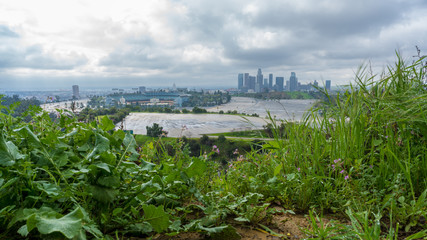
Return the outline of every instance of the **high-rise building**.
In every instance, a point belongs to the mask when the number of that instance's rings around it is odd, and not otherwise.
[[[264,82],[263,87],[267,89],[268,89],[268,79],[266,78],[264,78]]]
[[[249,84],[248,89],[254,90],[255,92],[256,88],[256,77],[254,76],[249,76]]]
[[[249,88],[250,84],[249,77],[249,73],[244,73],[244,89],[247,91]]]
[[[331,80],[326,80],[325,87],[326,90],[330,91],[331,89]]]
[[[256,92],[260,92],[263,86],[263,75],[261,69],[259,68],[257,73],[256,80]]]
[[[139,88],[139,92],[142,93],[146,92],[146,87],[144,86],[140,86]]]
[[[271,72],[269,75],[269,86],[268,84],[269,89],[272,89],[273,87],[273,75]]]
[[[289,81],[290,85],[289,86],[289,91],[297,91],[298,89],[298,82],[295,72],[291,72],[291,75]]]
[[[244,84],[243,73],[239,73],[238,76],[238,90],[242,90]]]
[[[79,93],[79,87],[78,85],[74,85],[72,86],[73,94],[73,99],[78,99],[80,98]]]
[[[284,77],[276,77],[276,83],[275,88],[276,86],[276,91],[280,92],[283,91]]]

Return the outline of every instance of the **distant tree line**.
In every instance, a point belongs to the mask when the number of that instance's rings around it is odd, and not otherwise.
[[[220,91],[217,91],[212,94],[208,93],[206,93],[202,91],[203,92],[189,92],[190,96],[189,100],[183,103],[183,107],[196,107],[194,106],[205,107],[219,105],[227,103],[231,100],[231,96],[228,92],[224,93]]]
[[[13,95],[12,97],[1,95],[0,94],[0,98],[1,104],[3,106],[9,107],[13,106],[13,111],[12,116],[16,117],[20,116],[32,106],[40,106],[41,102],[34,97],[27,99],[18,98],[20,97],[17,95]],[[6,109],[2,108],[1,110],[3,113],[7,113]]]

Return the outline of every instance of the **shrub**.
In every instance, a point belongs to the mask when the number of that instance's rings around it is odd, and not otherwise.
[[[147,126],[146,128],[147,132],[147,136],[154,137],[166,136],[168,132],[162,129],[164,128],[158,125],[160,124],[154,123],[153,122],[153,126]]]

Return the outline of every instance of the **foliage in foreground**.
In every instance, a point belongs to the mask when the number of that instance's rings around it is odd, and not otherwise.
[[[125,237],[146,237],[161,233],[173,236],[181,232],[198,232],[213,236],[234,231],[230,225],[267,226],[274,211],[270,206],[276,204],[288,209],[309,214],[312,227],[305,230],[306,237],[314,239],[393,239],[408,236],[409,240],[426,237],[427,184],[427,93],[422,82],[420,65],[407,66],[399,59],[395,67],[389,69],[388,75],[377,82],[361,73],[352,89],[336,98],[321,118],[316,108],[299,124],[291,124],[284,129],[286,138],[282,138],[280,123],[272,121],[274,141],[264,144],[262,148],[230,159],[227,170],[212,160],[212,156],[220,151],[217,147],[205,155],[193,158],[183,141],[169,142],[175,150],[173,156],[168,155],[162,142],[148,142],[139,149],[133,136],[120,130],[114,131],[114,125],[106,116],[88,124],[62,113],[57,122],[52,122],[47,113],[31,112],[33,121],[26,123],[12,116],[13,108],[8,114],[0,113],[0,230],[0,238],[66,238],[73,239]],[[324,223],[315,212],[322,214],[333,213],[346,217],[350,223],[346,225],[334,222]]]

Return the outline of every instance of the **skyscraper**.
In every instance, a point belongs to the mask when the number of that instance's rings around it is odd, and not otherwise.
[[[78,85],[74,85],[72,86],[73,94],[73,99],[78,99],[80,98],[79,93],[79,87]]]
[[[269,89],[272,89],[273,87],[273,75],[271,72],[269,75]]]
[[[295,72],[291,72],[291,75],[289,81],[290,85],[289,87],[289,91],[297,91],[298,89],[298,82]]]
[[[243,79],[243,73],[239,73],[238,76],[238,90],[242,90],[244,82]]]
[[[248,90],[250,85],[249,78],[249,73],[244,73],[244,87],[246,91]]]
[[[276,91],[280,92],[283,91],[284,77],[276,77]]]
[[[331,89],[331,80],[326,80],[325,86],[326,90],[330,91]]]
[[[249,84],[248,89],[251,89],[255,91],[256,87],[256,77],[254,76],[249,76]]]
[[[257,73],[256,80],[256,92],[260,92],[262,90],[263,86],[263,75],[261,69],[259,68]]]

